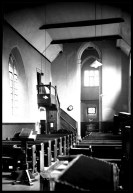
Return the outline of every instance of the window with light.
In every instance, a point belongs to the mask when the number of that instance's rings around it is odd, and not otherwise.
[[[89,87],[99,86],[99,70],[85,70],[84,73],[84,86],[91,86]]]
[[[16,114],[17,113],[18,105],[18,74],[16,68],[17,63],[16,62],[15,58],[12,53],[11,55],[10,53],[9,60],[9,75],[10,87],[10,91],[11,109],[12,115]]]

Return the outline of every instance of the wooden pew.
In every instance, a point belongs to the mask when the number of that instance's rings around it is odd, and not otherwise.
[[[122,140],[104,140],[101,139],[97,140],[84,140],[80,142],[80,146],[81,144],[94,145],[104,145],[117,146],[121,146],[122,144]]]
[[[32,158],[33,171],[37,170],[35,169],[36,163],[36,159],[39,159],[37,160],[38,162],[38,171],[44,171],[44,167],[49,167],[51,164],[51,143],[54,142],[55,142],[54,145],[54,159],[56,162],[57,158],[57,139],[48,139],[50,138],[46,139],[47,138],[33,141],[27,141],[27,143],[30,149],[33,148],[32,152],[33,160]],[[21,141],[6,141],[5,139],[5,143],[3,142],[4,144],[2,145],[6,144],[8,146],[19,145],[20,149],[21,147]],[[59,147],[59,149],[60,155],[62,150],[61,144],[62,146],[61,138],[59,138],[60,140]]]
[[[39,172],[43,172],[45,169],[45,167],[49,167],[51,164],[51,142],[55,141],[54,140],[44,139],[40,139],[42,140],[28,141],[27,140],[27,145],[28,143],[29,147],[34,147],[34,149],[33,156],[34,154],[33,161],[33,170],[34,170],[36,163],[35,163],[37,160],[37,169]]]
[[[26,148],[26,155],[24,154],[26,157],[26,165],[29,164],[31,165],[32,162],[32,173],[36,171],[36,166],[40,166],[37,169],[40,171],[44,171],[44,167],[46,166],[46,167],[51,165],[51,142],[55,140],[54,139],[50,139],[34,140],[32,138],[32,140],[28,138],[29,134],[30,132],[31,134],[31,130],[26,128],[27,129],[22,129],[21,134],[23,134],[22,138],[19,137],[22,136],[18,133],[17,137],[14,137],[12,140],[8,141],[5,140],[5,142],[3,140],[3,148],[5,143],[8,149],[10,145],[12,149],[14,145],[18,148],[18,144],[21,151],[22,147],[22,141]],[[32,152],[30,151],[32,148]],[[10,152],[12,152],[11,150]]]
[[[44,167],[49,167],[51,164],[51,142],[55,140],[51,139],[53,140],[47,139],[39,139],[41,140],[36,140],[32,142],[29,141],[28,144],[30,145],[34,145],[32,144],[36,145],[37,149],[37,151],[36,152],[39,159],[38,167],[38,169],[39,167],[41,172]]]
[[[8,171],[10,166],[12,169],[12,171],[16,169],[18,167],[16,166],[20,164],[18,164],[19,159],[18,161],[17,157],[17,155],[15,160],[15,154],[16,153],[18,154],[16,155],[21,154],[21,149],[19,148],[15,149],[13,146],[17,144],[15,143],[11,143],[11,142],[6,140],[2,140],[2,166],[4,170],[6,168]],[[6,164],[9,164],[10,161],[10,165],[9,166],[5,165],[7,161],[8,163]],[[18,142],[20,146],[22,144]],[[9,159],[9,162],[8,161]]]
[[[57,158],[57,155],[62,153],[62,138],[58,136],[57,138],[57,136],[45,135],[40,134],[38,135],[37,136],[37,141],[41,141],[45,143],[46,144],[46,140],[49,144],[49,147],[47,147],[48,149],[48,153],[47,151],[48,155],[49,158],[47,159],[49,160],[48,162],[48,166],[51,165],[51,160],[53,156],[55,162]],[[46,147],[46,145],[44,146]],[[45,149],[46,152],[46,148]]]
[[[17,165],[22,165],[17,163],[19,163],[23,161],[22,158],[23,160],[24,156],[23,154],[24,154],[22,150],[22,142],[20,141],[3,140],[2,143],[2,158],[4,159],[5,156],[8,157],[12,158],[14,161],[14,167],[13,165],[14,169],[13,168],[14,172],[17,168]],[[28,153],[27,151],[27,162],[32,163],[29,165],[33,166],[30,168],[32,168],[32,172],[33,174],[36,173],[36,146],[34,145],[30,146],[27,149]]]
[[[72,147],[73,139],[73,135],[67,134],[53,134],[51,135],[45,135],[45,137],[41,135],[41,138],[34,141],[27,141],[28,147],[30,149],[32,149],[32,172],[34,173],[36,170],[36,162],[38,162],[38,165],[37,170],[40,171],[44,171],[44,167],[46,166],[46,167],[51,165],[51,156],[53,152],[54,161],[56,161],[58,155],[66,155],[66,154],[71,145]],[[9,146],[10,144],[11,146],[15,145],[19,146],[21,149],[21,141],[14,141],[10,140],[10,141],[5,140],[5,143],[3,140],[3,145],[5,144]]]
[[[4,156],[10,157],[12,158],[14,162],[13,164],[12,177],[14,176],[15,178],[15,182],[14,180],[13,184],[17,184],[23,182],[24,182],[29,185],[33,185],[33,181],[35,180],[35,176],[34,175],[36,171],[35,168],[36,157],[32,157],[35,156],[35,146],[32,146],[30,149],[28,146],[27,141],[13,141],[3,140],[2,143],[2,159],[4,159]],[[18,164],[19,162],[19,166]]]
[[[40,141],[27,141],[28,147],[28,149],[32,151],[32,153],[31,152],[30,155],[32,154],[32,159],[31,158],[32,166],[32,172],[33,174],[37,172],[35,171],[44,171],[44,143]],[[4,157],[5,155],[9,157],[9,156],[16,160],[15,150],[19,150],[21,153],[21,141],[15,141],[3,140],[2,143],[2,148],[4,152],[2,152]],[[14,170],[16,170],[17,165],[16,161],[15,163]],[[6,146],[6,149],[9,149],[9,151],[5,152],[4,150]],[[35,162],[39,161],[38,162],[38,164]],[[16,146],[16,148],[13,147]],[[29,151],[27,152],[29,153]],[[14,151],[14,155],[13,153]],[[38,167],[36,166],[38,165]]]
[[[116,135],[115,133],[115,135],[111,133],[105,133],[95,132],[91,132],[89,135],[84,137],[84,140],[121,140],[122,138],[123,137],[119,134]]]
[[[94,144],[80,143],[82,144],[76,145],[77,148],[81,148],[90,147],[91,151],[91,156],[94,157],[98,158],[102,160],[108,161],[113,163],[117,163],[120,167],[122,155],[122,146],[120,144],[115,146],[115,144],[96,144],[92,143]]]
[[[44,134],[41,134],[37,135],[37,136],[36,140],[38,141],[42,140],[40,141],[45,142],[47,140],[51,140],[51,154],[54,159],[54,161],[57,161],[57,156],[68,155],[69,153],[70,148],[72,147],[74,142],[73,140],[74,138],[72,134],[48,134],[42,135]],[[50,156],[51,155],[47,156],[50,157]],[[47,165],[50,166],[50,164]]]
[[[72,147],[74,148],[70,148],[69,153],[69,155],[75,155],[82,154],[88,156],[92,156],[92,152],[91,148],[85,147]]]
[[[40,171],[44,171],[45,162],[44,164],[45,160],[44,162],[44,143],[41,141],[27,141],[28,144],[31,148],[31,146],[35,147],[34,152],[34,154],[33,161],[34,159],[33,164],[34,162],[33,169],[35,164],[35,167],[37,167],[37,171],[40,172]]]
[[[52,140],[53,139],[57,139],[57,151],[58,149],[57,155],[62,155],[62,154],[64,155],[68,153],[71,146],[73,146],[73,138],[72,134],[48,134],[44,135],[40,134],[38,135],[37,136],[37,140],[44,139],[48,139]]]
[[[96,157],[103,160],[107,160],[111,162],[121,162],[122,152],[122,136],[120,135],[116,135],[109,133],[105,133],[93,132],[88,136],[84,137],[84,139],[77,144],[76,143],[75,148],[90,148],[91,150],[91,155],[94,157]]]

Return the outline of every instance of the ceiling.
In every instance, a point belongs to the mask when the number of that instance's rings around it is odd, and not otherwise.
[[[130,51],[131,47],[131,12],[130,8],[131,4],[127,1],[123,2],[112,1],[112,3],[106,3],[103,1],[93,3],[93,1],[85,2],[51,2],[43,3],[38,1],[38,3],[31,3],[29,0],[28,3],[21,2],[17,3],[5,3],[3,7],[3,14],[4,20],[36,49],[42,54],[51,62],[56,58],[61,51],[63,51],[63,43],[88,41],[99,40],[102,36],[102,38],[109,39],[113,38],[116,39],[116,46],[119,47],[128,55]]]

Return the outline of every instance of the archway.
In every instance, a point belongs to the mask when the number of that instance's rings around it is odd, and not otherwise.
[[[78,115],[79,113],[78,126],[78,137],[80,140],[81,136],[81,70],[83,63],[87,61],[91,57],[98,59],[101,61],[102,60],[101,53],[100,49],[95,44],[91,42],[87,42],[89,43],[83,43],[78,50],[77,55],[77,61],[78,75],[79,91],[79,103],[78,108],[79,110]],[[98,57],[97,58],[91,55],[87,57],[83,62],[82,60],[82,56],[84,52],[87,48],[88,48],[91,47],[96,50],[96,51],[98,55]],[[102,120],[102,98],[100,97],[102,92],[101,82],[102,80],[100,79],[99,97],[99,130],[101,130],[101,124],[100,124]],[[103,71],[100,68],[101,72]]]

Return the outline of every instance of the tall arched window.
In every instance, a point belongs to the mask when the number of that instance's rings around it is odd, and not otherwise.
[[[16,70],[17,63],[15,58],[13,54],[11,53],[9,57],[9,74],[10,86],[10,90],[11,108],[12,115],[16,115],[18,107],[18,77],[17,68]]]

